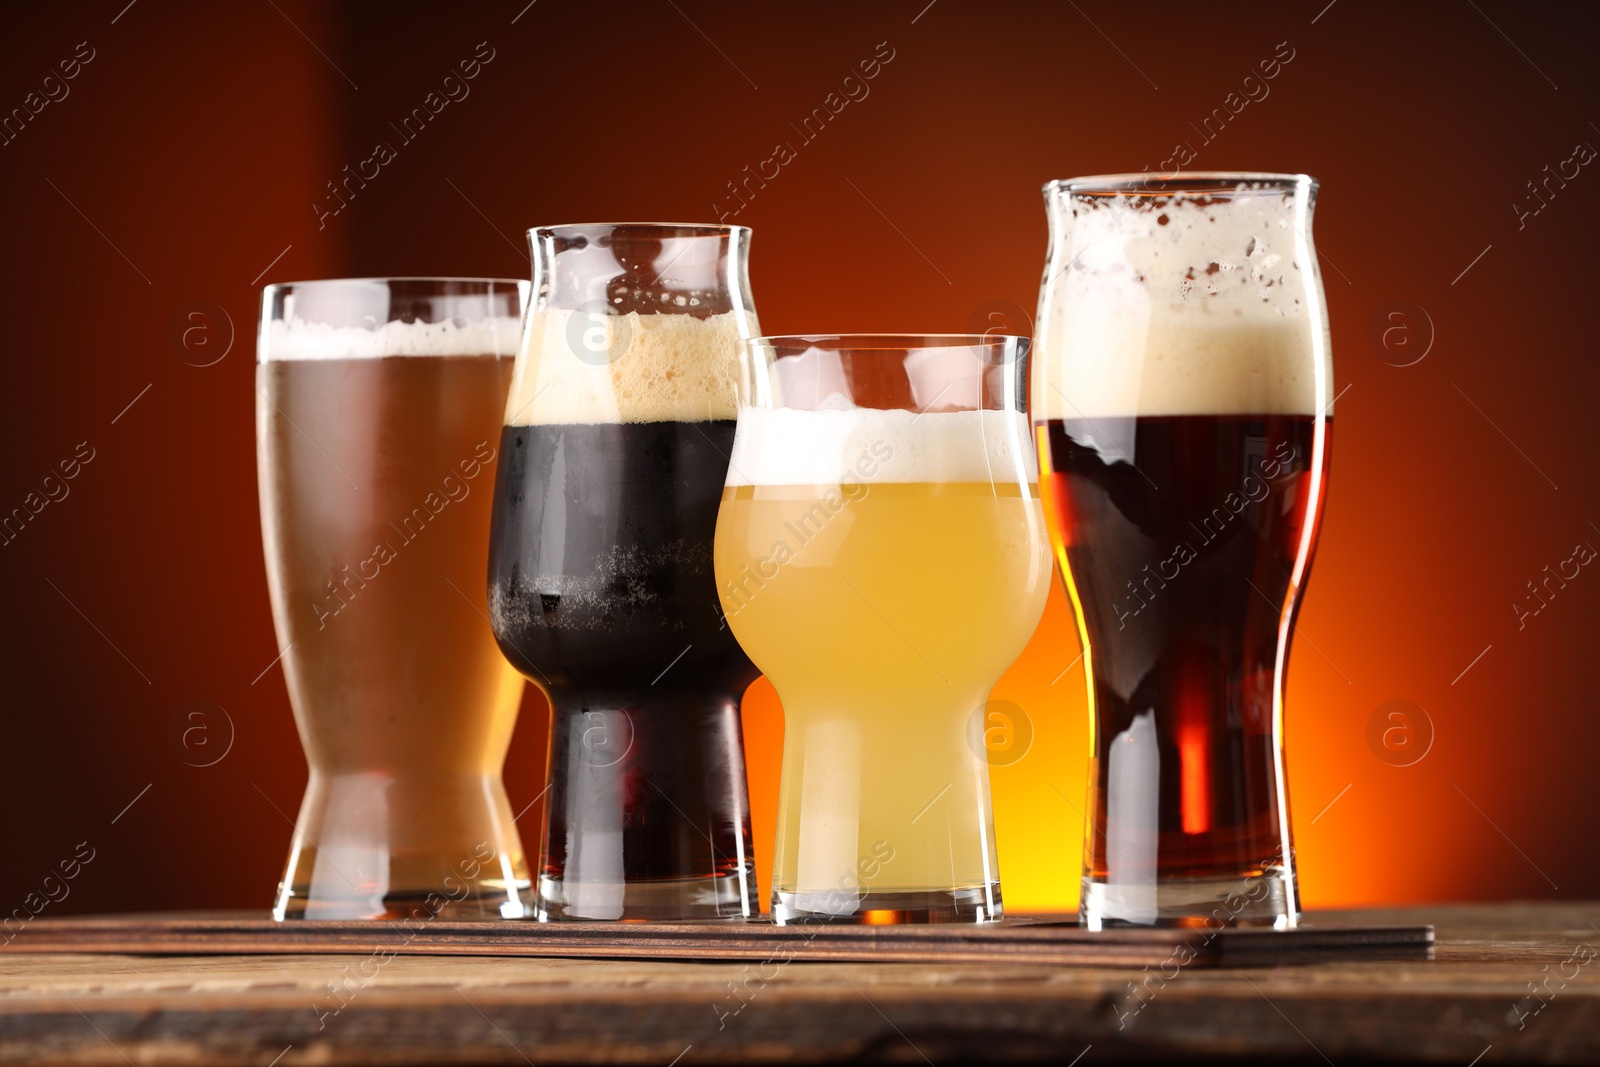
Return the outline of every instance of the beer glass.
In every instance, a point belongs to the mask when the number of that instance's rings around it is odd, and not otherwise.
[[[712,571],[712,539],[735,426],[739,339],[756,331],[746,265],[750,230],[736,226],[627,224],[562,226],[530,230],[535,296],[506,404],[490,546],[490,617],[504,655],[549,696],[552,709],[546,814],[537,879],[537,913],[542,920],[742,920],[756,909],[739,701],[756,674],[719,614]]]
[[[786,726],[771,910],[776,922],[985,922],[1002,917],[984,737],[988,693],[1027,642],[1041,617],[1052,572],[1024,403],[1027,340],[1019,337],[884,336],[760,337],[746,348],[738,426],[716,533],[716,574],[727,624],[782,698]]]
[[[487,620],[483,582],[498,433],[527,282],[472,279],[350,279],[271,285],[264,290],[256,375],[259,487],[267,572],[283,670],[310,772],[274,914],[277,919],[435,918],[523,918],[532,906],[527,868],[500,777],[523,685],[498,654]]]
[[[1332,396],[1327,315],[1311,230],[1316,181],[1302,174],[1116,175],[1054,182],[1044,188],[1052,230],[1039,313],[1031,399],[1051,533],[1084,646],[1093,732],[1080,917],[1092,929],[1117,924],[1296,924],[1298,904],[1284,765],[1283,704],[1290,638],[1315,547],[1327,480]]]

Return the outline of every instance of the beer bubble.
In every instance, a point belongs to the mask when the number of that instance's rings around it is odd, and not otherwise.
[[[217,704],[205,701],[192,701],[185,704],[174,713],[169,722],[169,740],[181,760],[189,766],[200,768],[214,766],[229,754],[235,738],[234,724],[226,710]]]
[[[596,299],[587,302],[572,311],[567,322],[567,340],[570,351],[580,360],[593,366],[606,366],[620,360],[627,354],[631,341],[631,330],[628,317],[616,315],[604,299]]]
[[[220,362],[231,350],[235,334],[231,317],[223,307],[211,301],[198,300],[188,302],[179,307],[169,321],[168,333],[169,345],[180,360],[193,367],[208,367]]]
[[[1388,302],[1376,309],[1368,324],[1368,340],[1373,352],[1389,366],[1406,367],[1419,363],[1430,351],[1435,338],[1434,325],[1426,309],[1416,303],[1401,300]]]
[[[1006,700],[991,700],[974,709],[968,720],[966,736],[969,747],[974,754],[992,766],[1010,766],[1024,758],[1031,749],[1034,737],[1034,729],[1030,716],[1018,705]]]
[[[1007,300],[989,300],[974,309],[968,323],[968,333],[994,339],[1004,336],[1030,338],[1033,332],[1032,314],[1019,305]],[[1005,345],[983,354],[984,361],[991,365],[1008,365],[1027,352],[1028,344],[1018,345]]]
[[[625,710],[585,710],[576,724],[579,733],[576,740],[579,748],[578,758],[585,765],[597,768],[612,767],[626,758],[634,744],[635,732],[631,717]]]
[[[1421,761],[1431,749],[1435,735],[1431,718],[1425,710],[1413,702],[1405,700],[1393,700],[1380,705],[1369,717],[1366,731],[1369,748],[1378,759],[1392,766],[1401,767],[1411,766]]]

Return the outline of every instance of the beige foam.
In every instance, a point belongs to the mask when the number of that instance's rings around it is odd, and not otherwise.
[[[1091,207],[1081,203],[1053,255],[1034,367],[1034,417],[1055,418],[1215,414],[1312,414],[1331,409],[1331,367],[1321,284],[1303,210],[1288,193],[1265,192],[1227,202],[1203,204],[1179,198],[1164,201],[1157,210],[1130,210],[1119,204]]]
[[[754,313],[730,312],[703,319],[687,314],[599,316],[552,309],[532,315],[515,368],[505,417],[508,425],[730,420],[737,416],[740,338],[754,336],[759,331]]]
[[[390,321],[372,329],[298,320],[271,320],[262,327],[258,345],[260,362],[290,360],[366,359],[411,356],[510,355],[515,352],[520,332],[520,321],[514,317],[492,317],[459,325],[452,321],[434,323]]]
[[[1037,482],[1035,454],[1026,418],[1022,412],[991,410],[916,413],[910,411],[855,408],[796,409],[747,407],[740,411],[727,485],[831,486],[857,482],[870,484],[950,482],[974,482],[1012,485]]]

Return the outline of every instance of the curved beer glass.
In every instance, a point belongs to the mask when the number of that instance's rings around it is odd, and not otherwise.
[[[283,670],[310,772],[274,914],[277,919],[518,918],[531,912],[530,879],[500,776],[524,685],[496,651],[482,587],[499,428],[527,282],[474,279],[348,279],[270,285],[264,291],[256,376],[259,483],[267,571]]]
[[[1289,644],[1317,538],[1327,479],[1332,401],[1329,329],[1311,227],[1316,182],[1303,174],[1114,175],[1051,183],[1044,188],[1051,224],[1031,397],[1052,536],[1085,649],[1093,734],[1080,916],[1092,929],[1114,924],[1296,924],[1299,909],[1284,766],[1283,703]]]
[[[712,574],[712,537],[734,434],[739,340],[757,331],[745,265],[750,231],[744,227],[661,224],[596,224],[530,230],[536,292],[505,413],[490,549],[490,617],[504,655],[547,693],[552,706],[548,796],[536,891],[540,919],[741,919],[757,910],[738,701],[757,673],[722,622]]]
[[[1026,338],[885,335],[759,338],[747,345],[738,428],[717,528],[716,576],[728,625],[784,701],[785,738],[772,905],[776,922],[984,922],[1002,916],[985,747],[988,693],[1031,637],[1043,610],[1052,571],[1037,486],[1034,452],[1024,412]]]

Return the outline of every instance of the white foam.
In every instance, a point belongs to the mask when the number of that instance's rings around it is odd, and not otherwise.
[[[1072,201],[1073,216],[1052,253],[1052,274],[1047,280],[1048,316],[1041,319],[1035,366],[1035,418],[1055,418],[1214,414],[1312,414],[1331,408],[1329,344],[1314,250],[1305,233],[1309,215],[1292,193],[1265,189],[1235,199],[1205,203],[1179,195],[1131,210],[1125,200]]]
[[[760,332],[754,314],[736,310],[702,319],[687,313],[604,315],[565,310],[549,310],[533,314],[513,375],[506,413],[507,425],[729,420],[736,418],[741,339]]]
[[[263,325],[258,348],[260,361],[358,359],[413,356],[513,355],[520,335],[519,319],[505,315],[459,325],[451,321],[432,323],[391,321],[374,328],[343,326],[300,320],[273,320]]]
[[[828,486],[857,482],[871,484],[947,482],[1030,483],[1037,481],[1035,455],[1026,419],[1022,412],[992,410],[918,413],[909,411],[829,406],[816,410],[750,407],[740,409],[727,485]]]

